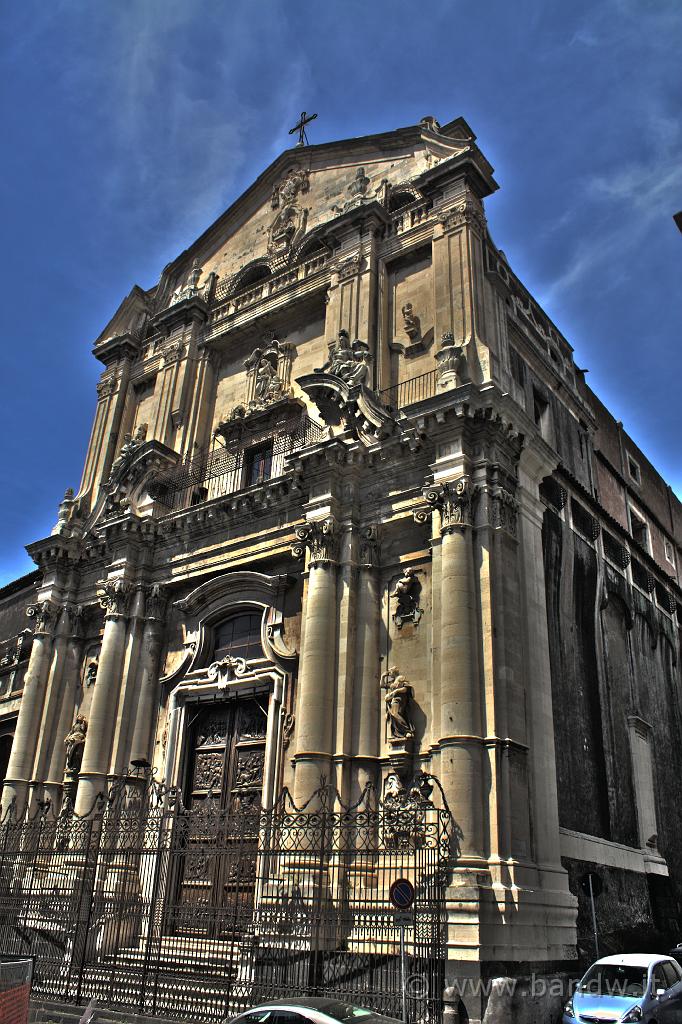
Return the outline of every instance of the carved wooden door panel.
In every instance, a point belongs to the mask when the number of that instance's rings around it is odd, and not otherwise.
[[[209,708],[198,708],[188,727],[187,826],[180,870],[178,911],[175,924],[178,930],[217,936],[241,930],[253,904],[260,807],[261,803],[267,718],[267,705],[265,697],[212,704]]]

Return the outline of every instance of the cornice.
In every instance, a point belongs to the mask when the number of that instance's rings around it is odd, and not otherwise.
[[[126,358],[133,360],[138,356],[141,348],[140,339],[132,333],[124,333],[124,334],[111,337],[97,342],[92,350],[93,355],[108,367],[110,365]]]

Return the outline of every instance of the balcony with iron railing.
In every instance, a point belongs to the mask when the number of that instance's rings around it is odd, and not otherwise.
[[[403,381],[377,392],[382,405],[390,411],[397,411],[417,402],[423,401],[436,395],[438,378],[436,369]]]
[[[169,512],[180,511],[212,500],[255,488],[269,481],[284,477],[286,458],[300,449],[319,442],[326,436],[326,429],[304,414],[293,430],[278,433],[254,432],[227,446],[218,434],[209,446],[196,452],[158,479],[154,484],[152,497]]]

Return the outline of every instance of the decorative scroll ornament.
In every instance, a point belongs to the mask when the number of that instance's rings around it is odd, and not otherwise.
[[[219,687],[223,687],[236,678],[243,675],[247,672],[247,665],[245,659],[228,655],[219,661],[212,663],[209,667],[207,673],[209,679],[213,681],[217,681]]]
[[[393,615],[393,619],[399,630],[406,621],[417,624],[422,616],[423,611],[419,606],[419,598],[421,587],[416,575],[416,570],[407,567],[396,583],[390,597],[396,601],[396,606]]]
[[[337,267],[337,271],[340,281],[348,279],[359,274],[363,267],[363,258],[360,252],[346,258],[338,263]]]
[[[46,600],[27,607],[26,612],[27,616],[35,620],[34,627],[34,635],[43,634],[49,634],[54,626],[56,620],[57,608],[50,600]]]
[[[517,537],[517,524],[519,504],[514,495],[504,489],[500,489],[492,494],[489,509],[489,515],[490,525],[495,529],[502,529],[513,537]]]
[[[101,607],[105,609],[107,617],[120,617],[126,615],[133,588],[131,584],[120,578],[99,582],[100,589],[98,595]]]
[[[96,388],[98,398],[102,399],[111,395],[115,390],[117,383],[115,375],[111,374],[105,377],[104,377],[97,383]]]
[[[338,559],[339,540],[336,521],[332,515],[324,519],[310,521],[303,525],[296,528],[297,543],[292,546],[292,553],[299,558],[303,557],[307,548],[309,552],[309,566],[331,563],[335,563]]]
[[[455,344],[452,332],[447,332],[442,335],[440,346],[435,354],[436,364],[436,374],[438,378],[438,386],[442,388],[451,387],[456,387],[463,383],[470,381],[467,365],[467,343]]]
[[[473,225],[484,231],[486,227],[486,220],[482,205],[471,196],[460,202],[441,217],[441,222],[445,230],[452,230],[460,227]]]
[[[341,330],[336,341],[332,342],[329,347],[327,360],[323,366],[314,370],[316,374],[328,373],[336,376],[351,386],[358,384],[369,386],[371,367],[371,357],[368,344],[357,339],[351,343],[348,331]]]
[[[403,740],[414,736],[414,726],[409,715],[409,709],[413,696],[414,691],[407,678],[400,673],[394,665],[382,675],[380,684],[381,690],[386,690],[386,694],[384,699],[386,708],[386,720],[389,725],[390,743],[392,739]]]
[[[88,728],[88,722],[84,715],[77,715],[71,728],[64,741],[66,749],[66,767],[68,771],[75,772],[79,771]]]
[[[456,481],[425,489],[423,493],[426,501],[434,507],[439,509],[441,517],[441,533],[446,534],[459,527],[469,527],[473,525],[474,511],[475,502],[478,495],[478,489],[473,487],[470,477],[462,476]]]
[[[282,745],[283,749],[288,749],[295,724],[295,715],[291,712],[283,711],[282,716]]]

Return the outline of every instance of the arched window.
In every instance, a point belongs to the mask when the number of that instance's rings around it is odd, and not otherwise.
[[[233,657],[243,658],[248,661],[264,657],[261,640],[261,630],[262,612],[247,611],[234,614],[217,625],[214,630],[214,646],[213,661],[219,661],[229,655]]]
[[[232,287],[232,292],[239,292],[249,287],[254,286],[272,276],[270,268],[265,264],[261,263],[248,267],[241,272],[234,281]]]
[[[409,192],[397,189],[390,192],[388,203],[388,208],[390,212],[395,212],[414,203],[416,200],[415,196]]]

